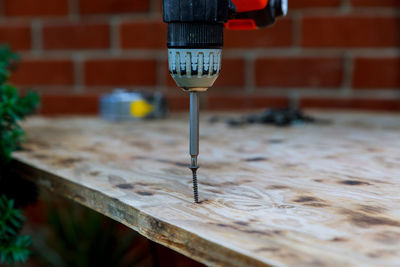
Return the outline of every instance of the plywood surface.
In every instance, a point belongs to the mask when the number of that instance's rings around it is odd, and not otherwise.
[[[25,150],[14,154],[16,171],[55,192],[71,198],[125,224],[151,239],[206,264],[237,266],[251,265],[298,266],[400,266],[400,116],[347,113],[316,113],[318,117],[331,119],[331,125],[312,125],[283,128],[268,126],[250,126],[230,128],[223,123],[209,123],[206,116],[202,116],[201,127],[199,185],[201,204],[193,204],[191,174],[188,168],[188,117],[183,115],[176,115],[167,120],[129,123],[107,123],[95,118],[31,118],[24,124],[29,136]]]

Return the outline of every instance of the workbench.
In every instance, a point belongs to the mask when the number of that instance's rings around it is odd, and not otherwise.
[[[194,204],[188,150],[189,117],[185,114],[172,115],[166,120],[141,121],[118,123],[105,122],[98,118],[52,118],[34,117],[22,124],[29,137],[23,151],[14,153],[13,170],[22,176],[58,194],[65,196],[124,224],[150,239],[205,264],[232,266],[400,266],[400,114],[386,114],[333,112],[311,112],[313,116],[329,121],[321,124],[308,124],[290,127],[251,125],[232,127],[223,122],[212,123],[208,120],[211,115],[202,115],[200,130],[199,184],[200,204]]]

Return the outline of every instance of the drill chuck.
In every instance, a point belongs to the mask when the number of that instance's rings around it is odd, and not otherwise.
[[[178,86],[188,91],[205,91],[213,85],[219,74],[221,69],[221,57],[222,49],[211,49],[173,48],[169,48],[168,53],[169,71]]]
[[[220,73],[221,65],[221,49],[223,45],[223,24],[219,23],[199,22],[172,22],[168,24],[167,39],[168,53],[169,71],[178,86],[188,91],[205,91],[212,86]]]

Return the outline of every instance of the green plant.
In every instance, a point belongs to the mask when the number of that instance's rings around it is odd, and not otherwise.
[[[15,66],[18,61],[18,56],[14,53],[6,46],[2,46],[0,49],[0,161],[2,166],[10,160],[12,151],[19,149],[24,136],[24,132],[18,123],[21,120],[27,115],[33,112],[38,105],[39,101],[39,98],[37,94],[29,91],[24,97],[19,96],[18,91],[13,85],[7,83],[10,76],[10,72]]]
[[[30,254],[29,246],[31,245],[31,240],[29,236],[19,234],[22,229],[25,219],[20,210],[16,209],[14,206],[14,202],[12,199],[8,199],[4,194],[0,199],[0,263],[8,263],[12,265],[18,261],[25,262]]]
[[[11,159],[11,155],[13,151],[19,149],[24,136],[24,132],[18,122],[22,120],[25,116],[33,112],[38,105],[39,101],[38,95],[34,93],[28,93],[23,97],[19,96],[18,91],[14,86],[8,83],[11,71],[14,69],[19,59],[17,55],[11,51],[8,46],[0,46],[0,263],[13,265],[16,262],[25,262],[30,253],[29,247],[32,241],[29,236],[19,235],[24,223],[24,218],[20,210],[16,209],[15,205],[16,200],[7,198],[10,192],[15,192],[15,185],[21,184],[16,177],[10,173],[7,165]],[[23,190],[18,190],[19,194],[12,197],[27,198]],[[23,200],[18,199],[17,203],[22,203]]]

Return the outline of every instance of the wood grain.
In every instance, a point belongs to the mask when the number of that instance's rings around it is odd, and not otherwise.
[[[231,129],[223,123],[207,123],[207,116],[202,116],[201,133],[199,187],[202,204],[192,204],[192,191],[191,174],[188,168],[188,117],[178,114],[167,120],[126,123],[107,123],[95,118],[32,118],[24,124],[30,138],[23,151],[14,154],[14,169],[22,175],[55,192],[70,198],[125,224],[148,238],[201,262],[211,265],[242,266],[246,265],[299,266],[400,266],[400,115],[344,113],[316,113],[319,117],[331,120],[330,125],[312,125],[281,128],[254,125]]]

